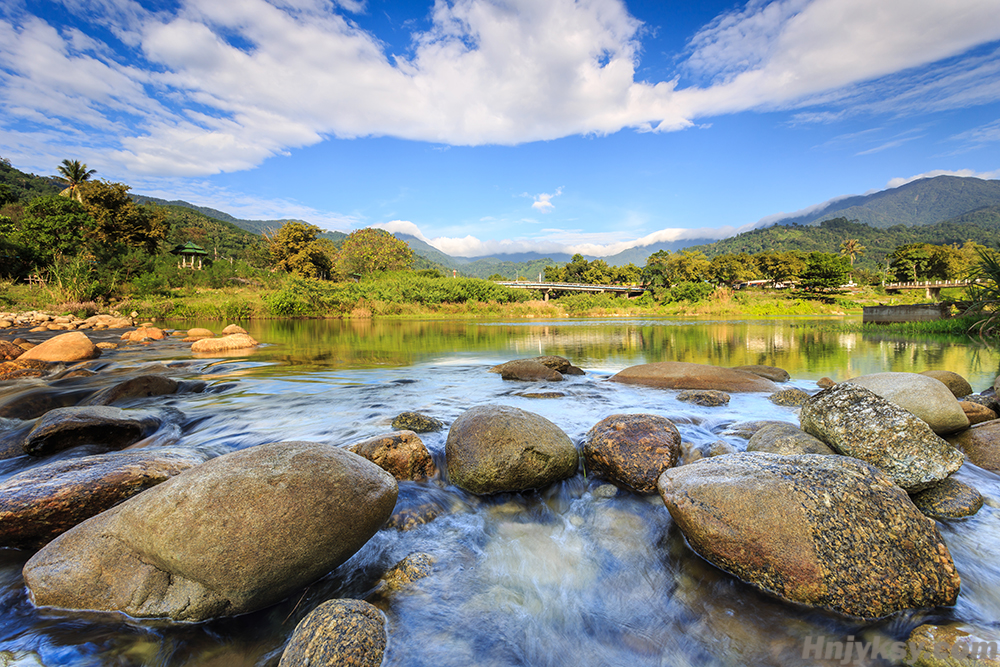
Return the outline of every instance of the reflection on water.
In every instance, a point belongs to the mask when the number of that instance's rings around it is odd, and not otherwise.
[[[431,505],[438,518],[407,531],[384,529],[344,566],[280,604],[245,616],[193,625],[131,620],[119,616],[36,610],[27,600],[19,570],[31,553],[0,549],[0,650],[39,657],[44,665],[275,665],[290,631],[307,612],[330,597],[369,597],[380,574],[410,553],[424,552],[436,559],[431,575],[380,603],[390,622],[386,666],[694,665],[834,665],[801,656],[808,636],[903,638],[919,623],[955,619],[992,626],[1000,616],[999,477],[968,465],[958,475],[988,497],[978,516],[941,526],[964,582],[956,608],[903,613],[880,623],[867,624],[778,602],[712,567],[691,553],[658,498],[619,492],[581,474],[541,492],[478,498],[446,485],[403,484],[400,503]],[[813,391],[823,375],[838,379],[884,370],[909,371],[943,368],[961,373],[980,391],[998,374],[999,352],[954,339],[907,341],[817,331],[806,323],[728,322],[694,323],[664,319],[509,323],[340,321],[254,323],[247,329],[268,346],[219,358],[194,359],[176,339],[145,347],[134,346],[102,357],[94,377],[61,380],[55,390],[76,400],[138,371],[207,382],[207,391],[135,401],[134,406],[166,411],[171,418],[146,444],[192,446],[215,454],[275,440],[308,440],[342,445],[389,431],[391,418],[403,411],[420,410],[449,423],[470,406],[497,402],[536,412],[557,423],[579,446],[590,427],[610,414],[642,411],[674,419],[685,441],[704,446],[723,438],[740,449],[747,441],[722,433],[734,421],[765,418],[798,421],[794,409],[772,405],[763,394],[734,394],[727,407],[707,408],[677,401],[673,392],[605,382],[606,377],[627,366],[650,361],[680,360],[721,365],[768,364],[788,369],[794,386]],[[499,361],[538,354],[564,355],[589,373],[563,382],[530,386],[532,390],[563,392],[564,397],[539,401],[516,395],[527,387],[485,371]],[[0,387],[0,405],[31,391],[50,391],[32,381]],[[445,431],[421,436],[442,465]],[[23,457],[0,465],[1,478],[35,463]],[[0,422],[0,435],[26,424],[10,418]],[[852,664],[890,664],[871,659]]]

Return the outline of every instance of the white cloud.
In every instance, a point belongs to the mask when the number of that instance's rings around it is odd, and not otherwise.
[[[684,69],[703,84],[678,90],[676,81],[636,81],[642,27],[620,0],[458,0],[435,2],[427,30],[412,33],[412,48],[403,53],[388,53],[385,44],[322,0],[243,0],[221,3],[204,0],[182,0],[177,11],[148,12],[133,0],[96,0],[84,9],[66,2],[67,10],[91,24],[61,32],[38,18],[0,20],[0,124],[10,132],[38,132],[17,123],[41,125],[69,135],[66,146],[78,145],[75,135],[86,134],[98,155],[86,160],[123,175],[193,176],[251,168],[269,157],[333,137],[391,136],[446,145],[515,144],[579,134],[608,134],[626,128],[665,131],[691,127],[697,118],[752,109],[804,106],[864,93],[863,83],[905,72],[903,88],[887,104],[975,104],[1000,99],[997,57],[951,63],[938,75],[919,74],[916,69],[1000,38],[1000,17],[995,0],[800,0],[752,1],[742,9],[722,15],[692,38]],[[353,13],[368,10],[359,0],[340,0],[337,5]],[[804,114],[800,121],[830,120],[835,111]],[[108,29],[122,44],[99,41]]]
[[[935,170],[908,177],[899,177],[891,179],[886,185],[886,189],[890,189],[898,187],[920,179],[937,177],[942,175],[964,177],[971,177],[983,179],[996,179],[1000,178],[1000,169],[986,172],[977,172],[971,169],[962,169],[960,170]]]
[[[550,200],[562,194],[562,186],[553,193],[541,193],[533,197],[534,201],[531,207],[543,213],[550,213],[555,207]]]

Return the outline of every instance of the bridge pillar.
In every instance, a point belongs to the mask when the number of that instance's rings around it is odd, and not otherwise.
[[[941,288],[928,286],[925,291],[926,296],[930,299],[935,300],[939,299],[940,295]]]
[[[551,290],[544,290],[543,293],[543,300],[548,303]]]

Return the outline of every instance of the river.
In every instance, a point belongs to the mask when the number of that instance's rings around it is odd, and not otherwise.
[[[0,665],[275,666],[288,635],[307,612],[330,597],[367,597],[380,574],[410,553],[424,552],[436,559],[432,573],[382,604],[390,624],[385,666],[707,666],[841,664],[803,657],[804,642],[817,636],[904,639],[917,624],[955,620],[996,628],[1000,615],[1000,477],[966,464],[957,477],[979,488],[988,502],[976,516],[939,525],[963,580],[956,607],[904,612],[873,624],[780,602],[712,567],[689,550],[658,496],[610,495],[600,481],[581,474],[540,492],[479,498],[444,484],[401,483],[401,499],[437,506],[443,515],[410,531],[383,529],[349,561],[305,590],[272,607],[248,615],[198,624],[176,624],[106,615],[35,609],[28,600],[20,571],[31,552],[0,549],[0,653]],[[505,322],[267,321],[245,325],[262,348],[196,359],[179,339],[123,347],[92,363],[96,376],[59,381],[68,390],[96,390],[132,374],[154,371],[207,382],[208,391],[141,400],[133,405],[168,410],[174,417],[144,444],[188,446],[216,454],[278,440],[304,440],[343,445],[391,431],[390,420],[402,411],[420,411],[449,423],[472,406],[495,403],[520,407],[555,421],[578,446],[594,423],[615,413],[646,412],[673,419],[686,442],[705,445],[722,439],[742,449],[747,441],[725,433],[731,423],[761,418],[797,422],[796,409],[776,406],[762,394],[734,394],[726,407],[702,407],[676,401],[676,392],[605,382],[614,372],[639,363],[674,360],[729,366],[763,364],[782,367],[792,375],[788,386],[814,392],[821,377],[839,380],[874,372],[946,369],[963,375],[978,393],[1000,373],[1000,350],[965,339],[876,336],[830,331],[825,321],[704,321],[620,319]],[[564,355],[588,374],[547,385],[505,381],[486,369],[500,362],[543,354]],[[420,436],[442,468],[446,430]],[[39,385],[36,381],[0,384],[0,403]],[[0,462],[0,480],[37,463],[22,457]],[[172,326],[220,329],[217,323],[185,322]],[[529,398],[519,393],[562,392],[558,398]],[[113,332],[94,334],[95,340],[114,340]],[[0,428],[16,428],[17,420],[0,420]],[[893,664],[875,659],[851,665]]]

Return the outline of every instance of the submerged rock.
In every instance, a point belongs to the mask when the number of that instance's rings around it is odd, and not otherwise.
[[[150,374],[135,377],[98,392],[85,402],[89,405],[109,405],[116,402],[141,398],[173,394],[178,391],[179,384],[176,380],[162,375]]]
[[[984,501],[979,491],[950,477],[929,488],[915,494],[910,498],[921,512],[934,519],[946,519],[959,518],[973,515],[981,509]]]
[[[532,360],[514,360],[491,368],[490,372],[499,373],[504,380],[536,381],[560,381],[564,379],[561,373],[552,369],[545,365]]]
[[[380,606],[385,604],[392,595],[416,581],[426,577],[431,574],[435,559],[427,553],[414,553],[405,557],[383,575],[376,584],[374,589],[366,600]]]
[[[444,426],[443,422],[435,418],[416,412],[403,412],[396,416],[391,423],[392,428],[398,430],[408,430],[417,433],[435,432],[441,430]]]
[[[707,459],[662,473],[658,485],[662,499],[692,548],[707,560],[747,582],[786,600],[830,609],[844,614],[867,619],[880,618],[905,609],[955,604],[961,583],[950,555],[932,520],[922,516],[904,492],[873,466],[851,458],[815,455],[783,456],[758,452]]]
[[[975,425],[964,431],[948,437],[948,442],[960,449],[973,464],[992,471],[1000,471],[1000,420],[992,420]]]
[[[385,618],[377,608],[366,602],[358,600],[330,600],[318,606],[297,625],[278,663],[279,667],[333,666],[368,667],[378,667],[382,664],[387,638],[385,628]]]
[[[111,449],[121,449],[137,442],[157,428],[161,421],[147,411],[129,411],[107,406],[83,406],[52,409],[42,416],[25,438],[23,451],[34,456],[41,456],[80,445],[95,444]]]
[[[38,548],[79,523],[206,460],[206,456],[194,450],[158,448],[81,457],[35,467],[15,475],[0,483],[0,546]]]
[[[0,361],[7,361],[15,359],[22,355],[25,351],[23,348],[11,342],[4,340],[0,340]]]
[[[391,474],[396,480],[417,481],[425,481],[437,476],[438,471],[428,450],[416,433],[405,430],[382,436],[372,438],[347,446],[346,449],[374,463]]]
[[[32,600],[37,606],[121,612],[136,617],[161,617],[189,621],[241,614],[273,604],[346,561],[386,522],[396,500],[397,486],[392,476],[364,459],[337,447],[308,442],[282,442],[248,448],[212,459],[82,523],[55,539],[29,560],[22,571]]]
[[[50,374],[58,365],[44,361],[19,358],[12,361],[0,362],[0,380],[11,380],[16,379],[39,378],[44,377]]]
[[[17,361],[72,362],[94,359],[100,356],[101,350],[95,346],[87,336],[80,332],[70,332],[53,337],[28,350],[18,357]]]
[[[771,402],[780,406],[793,407],[797,407],[802,405],[810,398],[810,394],[800,389],[794,388],[781,390],[768,397]]]
[[[629,367],[611,377],[609,381],[662,388],[683,389],[715,389],[731,392],[776,392],[778,388],[772,381],[750,372],[687,362],[657,362]]]
[[[935,433],[940,435],[955,432],[966,428],[970,425],[968,420],[951,391],[944,383],[932,377],[915,373],[888,372],[867,375],[851,379],[845,382],[864,387],[915,415],[927,423]]]
[[[801,409],[800,418],[802,429],[820,439],[839,453],[866,461],[876,466],[902,488],[914,492],[930,486],[958,470],[964,461],[962,454],[933,432],[928,424],[911,413],[871,391],[853,382],[839,384],[812,397]]]
[[[1000,653],[997,649],[1000,644],[1000,634],[994,629],[979,628],[962,623],[953,623],[945,625],[924,624],[914,629],[906,641],[907,651],[904,663],[916,667],[1000,667]]]
[[[827,455],[835,455],[836,453],[822,441],[790,423],[781,423],[767,426],[757,431],[750,439],[747,446],[747,452],[768,452],[783,455],[816,454]]]
[[[543,417],[511,406],[495,405],[483,405],[468,410],[458,417],[450,427],[445,448],[448,473],[451,483],[475,494],[487,494],[540,488],[573,475],[577,469],[578,453],[568,436],[557,426]]]
[[[705,407],[717,407],[725,405],[729,403],[731,397],[727,393],[716,390],[686,390],[678,393],[676,399],[682,402],[686,402]]]
[[[567,359],[563,357],[554,355],[542,355],[529,360],[540,363],[564,375],[585,375],[585,371],[575,366]]]
[[[786,370],[776,367],[765,365],[744,365],[735,367],[735,370],[740,370],[750,372],[775,382],[786,382],[790,380],[790,375]]]
[[[658,476],[666,469],[676,465],[681,451],[681,437],[676,427],[670,420],[660,416],[648,414],[620,414],[607,417],[591,428],[587,434],[583,452],[587,471],[600,478],[606,479],[640,493],[655,493]]]

